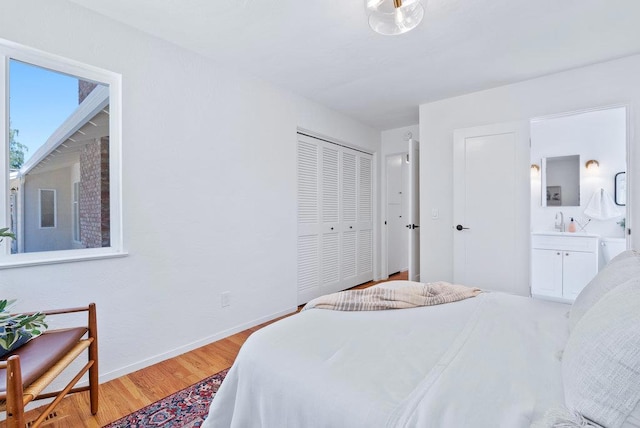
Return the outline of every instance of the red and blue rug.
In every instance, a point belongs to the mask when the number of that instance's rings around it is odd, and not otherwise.
[[[127,416],[108,424],[103,428],[140,428],[147,427],[170,428],[191,428],[200,427],[208,412],[211,402],[227,373],[228,369],[211,376],[193,385],[175,393],[159,401],[153,403]]]

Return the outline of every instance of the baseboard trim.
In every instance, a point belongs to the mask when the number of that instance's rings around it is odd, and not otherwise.
[[[100,375],[100,383],[106,382],[128,374],[160,362],[177,356],[211,343],[225,338],[253,327],[286,315],[296,312],[298,308],[295,306],[290,308],[244,323],[202,339],[154,356],[141,361]]]

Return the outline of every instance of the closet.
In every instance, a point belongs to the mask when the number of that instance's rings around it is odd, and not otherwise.
[[[298,304],[302,304],[318,296],[343,290],[373,279],[373,155],[299,133],[297,148],[298,202],[297,218],[298,222],[297,267]]]

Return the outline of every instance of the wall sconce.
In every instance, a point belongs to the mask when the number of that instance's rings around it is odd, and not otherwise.
[[[588,160],[585,165],[586,168],[588,172],[593,173],[597,173],[599,170],[599,162],[596,160]]]
[[[540,176],[540,166],[536,164],[532,164],[530,168],[531,168],[531,178],[539,178]]]

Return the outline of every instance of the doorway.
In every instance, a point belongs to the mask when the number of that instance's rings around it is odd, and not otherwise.
[[[408,270],[408,235],[406,226],[408,223],[408,197],[409,193],[408,184],[408,164],[407,160],[408,152],[404,153],[394,154],[386,157],[386,199],[387,243],[387,271],[389,276],[398,272],[403,272]]]
[[[628,175],[628,141],[627,108],[623,106],[610,106],[559,114],[531,119],[531,165],[539,167],[531,170],[531,230],[535,232],[565,229],[572,219],[578,233],[597,235],[600,240],[599,263],[601,267],[617,254],[627,248],[629,225],[626,220],[631,216],[626,203],[628,190],[625,179]],[[575,160],[574,185],[566,177],[569,170],[562,161],[569,158]],[[564,219],[564,225],[557,221],[556,217]]]
[[[388,155],[386,159],[385,171],[386,175],[386,213],[387,271],[388,275],[407,271],[409,280],[420,282],[420,251],[419,244],[420,238],[419,219],[420,215],[419,208],[419,142],[409,136],[407,143],[408,151],[403,153]]]

